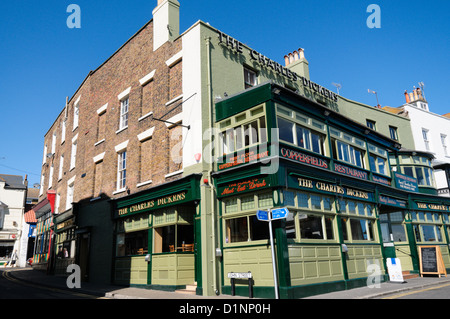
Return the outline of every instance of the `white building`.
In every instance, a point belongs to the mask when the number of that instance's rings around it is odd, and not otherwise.
[[[26,255],[26,245],[24,246],[21,240],[21,236],[23,232],[25,203],[27,186],[27,179],[23,180],[21,176],[0,174],[0,266],[6,264],[12,259],[16,260],[16,264],[20,266],[25,266],[26,258],[21,258],[24,249]]]
[[[398,113],[408,117],[411,121],[411,127],[415,145],[415,149],[432,153],[435,157],[433,164],[435,171],[435,177],[436,185],[440,195],[445,196],[450,196],[449,188],[450,180],[450,113],[443,115],[436,114],[431,112],[427,101],[421,89],[416,87],[411,93],[405,92],[406,104],[398,108]]]

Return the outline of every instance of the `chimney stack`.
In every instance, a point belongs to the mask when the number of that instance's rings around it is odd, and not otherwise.
[[[406,89],[404,95],[405,95],[406,103],[410,103],[410,100],[409,95]]]
[[[155,51],[165,43],[169,41],[172,41],[179,36],[180,32],[180,3],[176,0],[158,0],[157,6],[153,11],[153,51]]]
[[[305,59],[304,49],[300,48],[292,53],[288,53],[284,58],[285,58],[285,66],[292,71],[297,73],[299,75],[304,77],[308,79],[310,79],[309,70],[309,62]]]

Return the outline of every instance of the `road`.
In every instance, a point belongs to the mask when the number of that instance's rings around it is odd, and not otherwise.
[[[0,299],[97,299],[98,297],[56,288],[44,287],[18,280],[12,277],[7,269],[0,269]]]
[[[419,299],[423,300],[428,299],[450,299],[450,283],[445,284],[431,287],[413,290],[400,293],[381,297],[378,299]]]

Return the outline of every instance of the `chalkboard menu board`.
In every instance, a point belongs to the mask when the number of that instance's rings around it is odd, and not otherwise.
[[[437,273],[438,271],[438,265],[437,261],[436,247],[421,247],[422,263],[422,271],[428,273]]]
[[[443,273],[447,277],[446,269],[443,260],[440,248],[439,246],[419,246],[420,270],[422,278],[424,274],[432,274],[439,275],[439,278]]]

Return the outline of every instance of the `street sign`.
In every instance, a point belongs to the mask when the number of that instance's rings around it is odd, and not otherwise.
[[[286,208],[281,208],[277,209],[273,209],[271,212],[272,212],[272,220],[283,219],[287,217],[289,213],[288,209]]]
[[[262,211],[258,210],[256,215],[258,220],[261,221],[269,221],[269,216],[267,211]]]

